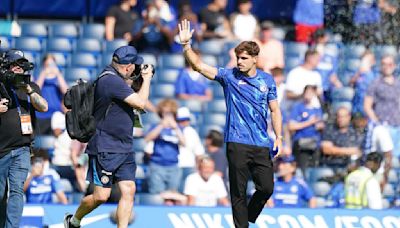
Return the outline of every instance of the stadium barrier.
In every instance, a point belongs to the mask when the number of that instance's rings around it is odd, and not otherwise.
[[[400,215],[399,210],[357,210],[335,209],[265,209],[256,222],[249,227],[270,228],[280,227],[285,228],[357,228],[361,227],[370,228],[400,228]],[[234,227],[230,208],[221,208],[223,207],[209,208],[191,207],[135,206],[135,221],[128,227],[181,228],[217,228]],[[66,212],[74,212],[78,205],[70,205],[66,206],[58,205],[27,205],[24,210],[21,227],[29,228],[38,227],[43,227],[47,224],[49,228],[63,228],[63,217]],[[111,205],[102,205],[82,220],[81,225],[88,228],[92,227],[101,228],[116,227],[116,225],[111,223],[110,217],[110,213],[116,209],[116,205]]]

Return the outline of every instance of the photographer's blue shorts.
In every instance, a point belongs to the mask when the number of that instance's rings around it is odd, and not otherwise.
[[[89,167],[87,175],[87,180],[92,183],[98,186],[107,187],[107,188],[111,187],[113,183],[120,181],[127,180],[135,181],[136,166],[134,153],[99,153],[96,155],[89,155]]]

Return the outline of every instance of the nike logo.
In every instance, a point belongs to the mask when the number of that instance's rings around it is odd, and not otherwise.
[[[241,85],[247,85],[247,82],[243,81],[244,80],[239,80],[238,84]]]
[[[85,218],[82,219],[81,223],[81,227],[91,224],[104,219],[108,219],[110,216],[110,214],[101,214],[99,215],[93,216]],[[57,223],[59,224],[55,224],[49,225],[49,228],[64,228],[64,224],[62,223]]]

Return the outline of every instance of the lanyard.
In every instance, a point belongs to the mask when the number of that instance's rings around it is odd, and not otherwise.
[[[12,91],[14,96],[18,112],[21,117],[22,114],[19,102],[18,97],[14,88],[11,88]],[[28,105],[27,107],[29,115],[30,113],[30,98],[31,97],[27,96]]]

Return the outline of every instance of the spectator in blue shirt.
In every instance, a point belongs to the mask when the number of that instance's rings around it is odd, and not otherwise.
[[[294,11],[293,18],[295,23],[296,41],[301,42],[307,43],[311,41],[311,35],[319,28],[323,27],[324,20],[323,5],[323,0],[298,0]]]
[[[31,172],[24,184],[24,190],[26,193],[26,199],[27,203],[44,204],[49,203],[53,203],[52,198],[52,194],[56,194],[58,199],[60,203],[65,204],[69,203],[61,186],[58,182],[52,175],[48,174],[44,174],[44,162],[43,158],[39,157],[34,157],[32,160],[32,165]]]
[[[316,107],[312,105],[312,99],[317,95],[317,87],[312,85],[307,85],[304,90],[303,95],[303,100],[294,105],[291,112],[288,127],[292,134],[293,148],[292,150],[297,162],[303,173],[304,176],[305,170],[308,166],[312,166],[316,164],[318,152],[317,152],[321,138],[321,130],[325,127],[322,118],[323,113],[321,107]]]
[[[68,86],[56,63],[54,55],[48,54],[43,58],[42,64],[43,68],[42,68],[38,77],[36,81],[37,85],[41,88],[43,98],[48,102],[48,111],[43,113],[39,112],[36,112],[37,122],[36,132],[39,134],[52,135],[51,122],[51,118],[54,113],[58,111],[61,112],[62,110],[61,105],[61,101],[68,88]]]
[[[150,162],[149,167],[150,171],[149,182],[149,192],[153,194],[158,194],[168,190],[177,191],[180,183],[178,161],[179,145],[185,146],[185,139],[182,130],[177,123],[176,120],[178,105],[175,100],[169,99],[165,99],[160,102],[157,107],[159,116],[161,119],[160,123],[151,127],[145,137],[145,142],[153,142],[153,147],[145,151],[150,157]]]
[[[274,192],[271,198],[268,202],[268,206],[272,207],[283,208],[298,208],[303,207],[316,208],[316,200],[312,191],[304,180],[298,178],[294,176],[296,169],[296,164],[294,156],[288,155],[290,156],[285,156],[278,159],[278,176],[275,182],[274,188]]]
[[[382,0],[353,0],[348,2],[354,3],[353,10],[353,23],[355,26],[354,36],[354,40],[359,42],[368,46],[382,41],[382,33],[380,26],[381,18],[381,14]]]
[[[185,59],[185,68],[181,70],[175,83],[175,91],[176,97],[182,100],[187,100],[194,99],[202,101],[208,101],[212,100],[212,92],[209,87],[209,83],[206,78],[205,78],[199,73],[192,68],[189,63]],[[199,51],[195,50],[195,53],[200,54]]]

